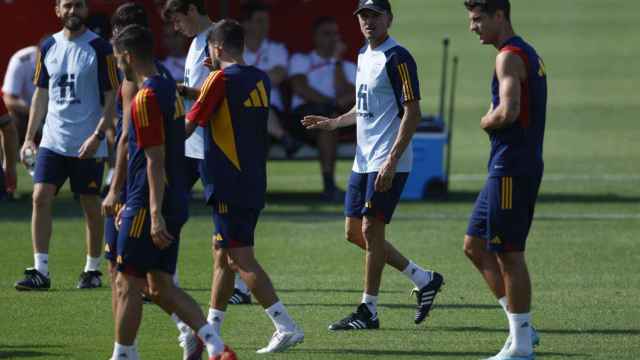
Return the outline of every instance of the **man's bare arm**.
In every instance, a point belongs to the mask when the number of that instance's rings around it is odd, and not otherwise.
[[[481,119],[481,128],[485,130],[494,130],[504,128],[509,126],[517,120],[521,110],[521,85],[526,78],[526,70],[524,62],[517,54],[510,52],[503,52],[498,55],[496,62],[496,73],[500,86],[499,90],[500,98],[500,104]]]

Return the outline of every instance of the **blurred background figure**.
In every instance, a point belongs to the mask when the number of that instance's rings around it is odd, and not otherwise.
[[[23,142],[27,126],[31,102],[35,87],[33,83],[38,47],[34,45],[19,50],[11,57],[4,77],[4,81],[2,86],[3,100],[10,115],[15,119],[14,123],[18,133],[19,145]]]
[[[185,64],[188,46],[188,39],[183,35],[175,30],[172,24],[166,24],[163,28],[163,42],[165,50],[167,51],[165,59],[161,62],[169,71],[173,78],[180,83],[184,81]]]
[[[0,95],[0,202],[6,198],[12,199],[16,190],[17,176],[16,168],[18,143],[18,138],[14,119],[8,112]],[[3,91],[0,91],[1,96]]]
[[[323,180],[323,198],[328,201],[340,202],[344,200],[344,192],[335,185],[335,167],[338,138],[338,131],[306,131],[299,121],[305,116],[312,114],[321,115],[331,118],[348,111],[352,108],[355,102],[355,90],[354,86],[357,68],[354,63],[342,60],[347,48],[341,39],[336,19],[332,17],[320,17],[313,23],[313,38],[314,50],[307,54],[296,54],[292,57],[289,72],[290,79],[294,95],[292,101],[293,120],[290,125],[291,132],[318,147],[319,157]]]
[[[245,45],[244,60],[247,65],[254,66],[266,72],[271,80],[270,113],[268,124],[268,133],[282,144],[288,157],[293,156],[303,143],[294,138],[283,128],[282,124],[285,108],[283,97],[279,88],[287,78],[288,58],[288,51],[284,44],[278,43],[268,39],[270,23],[270,7],[258,1],[250,1],[244,7],[244,12],[242,24],[245,30]]]

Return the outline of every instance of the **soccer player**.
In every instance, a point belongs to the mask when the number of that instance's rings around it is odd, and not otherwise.
[[[9,113],[2,98],[2,93],[0,90],[0,201],[6,197],[10,197],[15,192],[17,175],[16,170],[16,162],[18,142],[18,136],[13,117]]]
[[[46,290],[50,288],[49,261],[48,256],[52,227],[51,209],[53,200],[59,189],[69,177],[73,193],[79,194],[81,205],[84,211],[86,224],[86,240],[88,251],[86,265],[80,277],[77,287],[83,289],[101,286],[99,266],[102,247],[103,225],[98,194],[101,186],[104,167],[103,158],[107,156],[105,132],[112,124],[115,90],[119,85],[117,70],[110,44],[85,27],[88,11],[86,0],[56,0],[54,11],[63,24],[64,29],[45,40],[40,48],[34,80],[37,87],[34,93],[26,136],[21,152],[23,161],[28,148],[35,153],[34,137],[46,115],[46,120],[35,166],[33,198],[32,232],[35,266],[25,271],[25,278],[15,283],[17,290]]]
[[[174,24],[175,29],[187,37],[193,37],[187,56],[185,67],[184,86],[178,86],[180,93],[185,99],[185,109],[191,109],[200,92],[201,87],[210,73],[209,56],[207,42],[207,37],[214,24],[207,14],[203,0],[168,0],[163,11],[163,17]],[[192,189],[196,182],[202,178],[202,164],[204,157],[204,134],[202,129],[198,128],[186,141],[187,170],[189,174],[187,185],[188,189]],[[230,304],[251,304],[250,293],[246,285],[240,278],[236,276],[234,294],[230,300]],[[209,312],[209,321],[214,320],[210,312]]]
[[[301,121],[308,129],[333,130],[340,127],[357,124],[357,142],[356,155],[345,201],[346,229],[347,240],[366,250],[365,265],[365,287],[361,303],[355,313],[329,326],[329,330],[358,330],[379,328],[377,309],[378,294],[385,262],[402,272],[414,283],[417,297],[416,324],[421,323],[428,315],[436,295],[443,283],[443,278],[441,274],[423,269],[402,255],[392,244],[385,240],[385,228],[390,222],[412,165],[412,151],[410,143],[420,118],[419,101],[420,97],[416,63],[409,52],[387,34],[393,18],[389,0],[361,0],[354,14],[358,18],[361,30],[368,44],[360,50],[356,79],[357,103],[351,111],[336,118],[317,116],[307,116]]]
[[[3,95],[2,97],[8,110],[15,120],[15,125],[17,129],[20,143],[24,141],[25,134],[28,121],[30,105],[35,88],[33,81],[33,77],[38,51],[38,46],[29,46],[19,50],[11,57],[6,71],[2,88]]]
[[[206,202],[213,208],[213,220],[216,230],[213,240],[215,263],[211,296],[211,311],[218,334],[223,321],[228,301],[233,292],[234,271],[238,272],[275,325],[276,330],[267,346],[258,350],[258,354],[282,351],[303,341],[305,335],[292,320],[282,302],[278,299],[270,279],[253,255],[254,231],[261,211],[265,203],[266,181],[266,150],[270,81],[266,73],[254,67],[245,65],[242,54],[244,46],[244,32],[240,24],[232,20],[224,20],[216,25],[209,38],[209,47],[212,61],[220,64],[222,70],[214,71],[205,81],[200,96],[187,116],[187,134],[199,126],[205,129],[205,148],[204,177]]]
[[[206,347],[210,359],[221,359],[223,353],[235,359],[233,352],[225,347],[212,325],[208,324],[197,303],[186,293],[174,285],[172,277],[176,267],[181,227],[187,220],[187,195],[185,190],[184,155],[184,122],[175,120],[176,86],[174,81],[159,74],[153,58],[153,37],[147,28],[137,25],[130,25],[119,32],[113,41],[118,65],[128,80],[137,84],[138,91],[131,106],[131,120],[128,141],[127,193],[125,206],[119,211],[116,222],[121,225],[118,235],[117,254],[118,274],[117,278],[118,300],[115,329],[116,339],[112,360],[137,358],[134,341],[141,321],[142,309],[142,293],[146,288],[154,301],[164,309],[176,314],[195,330]]]
[[[536,200],[543,173],[543,143],[546,115],[547,86],[544,64],[533,47],[515,34],[510,18],[510,0],[468,0],[464,2],[468,12],[470,31],[478,35],[482,44],[494,46],[498,51],[492,85],[491,106],[486,115],[480,120],[480,127],[490,135],[491,147],[487,180],[476,201],[469,223],[464,241],[464,252],[480,272],[508,316],[510,331],[506,343],[493,360],[534,359],[533,347],[539,340],[531,324],[530,306],[531,300],[531,284],[524,253],[526,241],[533,217]]]
[[[112,308],[114,316],[117,312],[117,288],[114,283],[117,273],[117,241],[118,233],[115,222],[115,216],[126,202],[125,184],[127,161],[127,147],[131,112],[122,109],[130,109],[134,97],[138,90],[137,84],[124,78],[116,98],[116,114],[118,120],[116,124],[116,149],[117,157],[114,180],[110,189],[102,204],[103,214],[105,218],[105,257],[109,262],[109,270],[112,281]],[[128,2],[118,7],[112,17],[111,23],[114,37],[128,25],[137,25],[148,28],[148,19],[144,8],[140,3]],[[176,324],[180,334],[178,338],[180,345],[183,349],[183,359],[187,360],[201,357],[203,349],[197,338],[189,326],[180,320],[177,315],[169,313]],[[181,97],[177,96],[175,108],[176,121],[184,121],[184,108]],[[167,70],[161,63],[155,62],[159,74],[173,82],[174,80]]]

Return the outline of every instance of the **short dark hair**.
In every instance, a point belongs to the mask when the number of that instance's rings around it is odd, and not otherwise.
[[[216,25],[209,35],[209,41],[213,43],[222,44],[225,50],[238,54],[242,54],[244,50],[244,30],[240,23],[232,19],[224,19],[216,24]]]
[[[471,11],[478,6],[482,12],[493,16],[499,10],[503,10],[505,17],[510,23],[511,19],[510,12],[511,8],[509,0],[465,0],[464,4],[466,8]]]
[[[244,5],[242,9],[242,14],[241,21],[247,21],[251,20],[255,13],[262,12],[270,12],[271,8],[266,4],[260,1],[255,0],[251,0]]]
[[[195,6],[198,13],[202,15],[206,15],[207,11],[203,0],[168,0],[165,5],[162,11],[162,16],[165,21],[170,20],[175,13],[181,13],[186,15],[189,9],[190,4],[191,5]]]
[[[118,52],[125,51],[130,52],[132,55],[141,60],[153,60],[153,36],[151,32],[148,28],[135,24],[133,25],[128,25],[117,34],[112,41],[114,47]]]
[[[120,5],[116,10],[112,16],[111,21],[112,28],[116,29],[117,28],[121,29],[129,25],[139,25],[143,27],[149,27],[149,23],[148,19],[147,14],[144,8],[141,4],[134,2],[127,2],[127,3]]]
[[[56,0],[55,3],[57,7],[60,3],[62,1],[60,0]],[[88,2],[88,0],[84,0],[84,4],[87,6],[89,5]]]
[[[312,30],[314,33],[322,26],[326,24],[336,24],[338,20],[334,17],[330,16],[322,16],[315,19],[312,25]]]

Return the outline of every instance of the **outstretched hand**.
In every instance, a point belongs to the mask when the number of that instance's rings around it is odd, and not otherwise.
[[[320,130],[331,131],[337,129],[337,122],[333,119],[322,116],[310,115],[304,117],[301,121],[302,125],[308,130]]]

